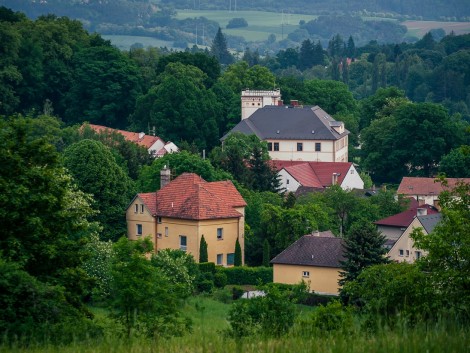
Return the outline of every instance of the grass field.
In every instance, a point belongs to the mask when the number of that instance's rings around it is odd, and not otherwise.
[[[408,28],[408,34],[420,38],[432,29],[443,28],[448,35],[452,31],[458,35],[468,33],[470,33],[470,22],[449,22],[427,21],[406,21],[401,23]]]
[[[307,22],[316,18],[317,16],[296,14],[290,14],[279,12],[243,11],[232,12],[226,11],[206,11],[184,10],[179,10],[176,18],[180,19],[200,17],[205,17],[210,20],[217,21],[222,28],[224,33],[232,35],[243,36],[247,41],[266,40],[271,33],[275,34],[278,40],[282,39],[299,27],[299,21],[303,20]],[[231,18],[244,18],[248,23],[248,27],[236,29],[227,29],[225,28]]]
[[[112,45],[113,45],[122,50],[129,50],[132,45],[137,43],[141,43],[145,47],[150,47],[148,46],[157,47],[162,47],[173,48],[173,42],[165,41],[150,37],[137,36],[123,35],[102,35],[103,38],[111,41]]]
[[[363,330],[357,322],[346,332],[305,331],[305,325],[294,324],[289,335],[279,338],[253,337],[238,341],[224,335],[223,330],[230,327],[226,319],[230,306],[206,297],[199,296],[190,299],[185,308],[186,312],[193,320],[193,331],[182,337],[176,337],[169,339],[161,339],[153,341],[139,338],[125,340],[109,333],[105,338],[98,341],[78,341],[66,346],[43,345],[35,347],[22,347],[15,345],[0,345],[0,352],[19,353],[158,353],[218,353],[222,352],[227,353],[302,353],[306,352],[325,353],[443,353],[469,353],[470,339],[468,328],[441,324],[423,325],[413,328],[408,328],[399,325],[392,330],[386,327],[373,330]],[[106,322],[106,310],[93,308],[93,313],[102,322]],[[306,318],[314,308],[309,307],[299,307],[300,315]]]

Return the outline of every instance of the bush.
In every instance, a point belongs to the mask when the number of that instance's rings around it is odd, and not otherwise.
[[[244,289],[238,286],[234,286],[232,289],[232,296],[233,300],[237,300],[237,299],[241,298],[241,297],[244,293]]]
[[[231,28],[238,28],[247,27],[248,25],[247,21],[243,18],[234,18],[230,20],[227,25],[226,28],[230,29]]]
[[[220,288],[222,289],[218,289],[213,292],[212,297],[216,300],[225,304],[228,304],[232,302],[233,298],[233,296],[231,290],[227,288]]]
[[[352,311],[350,307],[343,307],[338,300],[333,300],[325,306],[319,306],[312,316],[311,321],[311,325],[315,328],[323,332],[328,331],[347,330],[352,327],[353,321]]]
[[[218,268],[218,272],[219,271],[226,274],[227,278],[227,284],[232,285],[255,285],[271,283],[273,282],[273,269],[268,267],[254,267],[238,266],[240,267]]]
[[[216,267],[214,263],[212,262],[203,262],[205,263],[200,263],[198,264],[199,270],[202,273],[210,273],[215,274],[216,272]]]
[[[206,279],[204,279],[202,280],[197,282],[197,288],[199,293],[211,293],[214,287],[214,282],[210,280]]]
[[[218,288],[222,288],[226,286],[227,284],[227,276],[225,273],[221,272],[217,272],[214,276],[214,285]]]

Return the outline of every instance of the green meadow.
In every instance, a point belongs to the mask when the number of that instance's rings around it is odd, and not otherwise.
[[[282,11],[274,12],[250,11],[214,11],[178,10],[176,18],[179,19],[203,17],[218,22],[223,30],[224,33],[232,35],[243,36],[248,41],[266,40],[271,33],[275,34],[278,40],[282,39],[299,27],[299,21],[303,20],[307,22],[316,18],[318,16],[282,13]],[[225,28],[231,18],[244,18],[248,23],[248,27],[233,29],[227,29]]]

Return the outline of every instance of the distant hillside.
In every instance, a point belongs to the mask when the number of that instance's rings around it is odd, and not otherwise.
[[[425,19],[457,20],[470,21],[470,5],[468,0],[346,0],[275,0],[232,0],[229,2],[226,0],[197,1],[191,0],[160,0],[162,4],[171,5],[178,9],[191,9],[195,7],[201,9],[228,9],[231,3],[232,10],[259,10],[272,11],[274,10],[295,13],[326,14],[339,14],[355,12],[380,14],[397,16],[421,17]]]

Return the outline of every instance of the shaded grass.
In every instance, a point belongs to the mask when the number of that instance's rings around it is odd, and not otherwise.
[[[451,323],[439,323],[431,325],[421,324],[414,328],[398,325],[394,329],[378,327],[372,330],[364,330],[358,320],[348,332],[322,332],[308,329],[308,320],[302,320],[293,327],[290,334],[280,339],[257,337],[237,341],[224,335],[222,331],[229,327],[226,318],[231,305],[217,302],[210,298],[199,296],[189,300],[185,307],[187,314],[192,317],[194,323],[192,332],[182,337],[175,337],[170,339],[150,340],[138,338],[128,341],[109,334],[97,341],[74,342],[66,346],[43,345],[35,347],[0,346],[0,352],[22,353],[26,352],[39,353],[106,353],[110,352],[123,353],[176,353],[183,352],[206,353],[232,352],[255,353],[261,352],[272,353],[302,353],[306,352],[325,353],[442,353],[462,353],[469,352],[470,342],[469,328],[455,325]],[[306,319],[315,308],[300,306],[300,316]],[[94,308],[93,312],[100,321],[106,317],[106,309]]]

